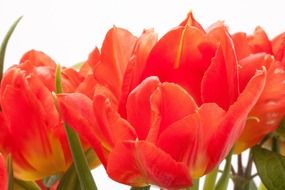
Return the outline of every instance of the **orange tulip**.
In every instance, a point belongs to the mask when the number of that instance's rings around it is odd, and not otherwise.
[[[58,96],[59,106],[62,114],[67,123],[85,137],[96,151],[111,178],[119,182],[134,186],[144,186],[150,183],[167,188],[182,188],[190,186],[193,178],[197,178],[209,172],[220,163],[229,152],[243,130],[248,114],[257,101],[264,87],[266,76],[265,68],[258,72],[249,80],[241,93],[239,92],[238,66],[235,52],[232,41],[225,27],[221,24],[214,25],[207,33],[194,18],[190,13],[188,18],[178,27],[170,31],[157,42],[153,38],[153,33],[148,31],[138,39],[125,30],[116,28],[109,31],[104,41],[101,53],[96,48],[91,54],[88,61],[93,67],[94,76],[98,82],[95,87],[95,93],[93,99],[81,93],[66,93]]]
[[[239,94],[238,73],[237,61],[231,38],[230,37],[224,25],[220,23],[213,25],[206,33],[197,23],[190,13],[188,17],[180,26],[175,28],[164,35],[151,51],[143,73],[142,79],[148,76],[154,75],[158,76],[160,80],[178,83],[186,89],[194,98],[197,103],[200,104],[207,102],[215,102],[224,109],[228,109],[231,104],[235,101]],[[217,72],[222,72],[218,74]]]
[[[282,59],[282,53],[285,46],[281,44],[285,42],[284,37],[278,37],[272,42],[269,40],[265,32],[262,28],[258,27],[252,36],[248,36],[244,33],[237,33],[232,36],[236,49],[239,60],[239,76],[241,87],[243,89],[247,82],[254,74],[256,70],[262,67],[266,67],[268,71],[268,75],[265,87],[260,98],[257,103],[251,111],[244,130],[235,147],[235,152],[239,153],[248,148],[253,146],[260,141],[263,137],[276,129],[285,115],[285,98],[284,94],[285,90],[285,70],[284,63],[281,63]]]
[[[0,153],[0,180],[1,178],[0,183],[0,189],[5,190],[8,188],[8,180],[6,168],[5,162],[3,157]]]
[[[35,180],[58,173],[66,171],[72,160],[63,126],[63,122],[54,103],[54,96],[51,94],[55,87],[55,71],[56,65],[53,60],[43,53],[35,51],[30,51],[23,56],[19,65],[15,65],[5,72],[2,80],[0,92],[1,109],[0,116],[0,126],[1,130],[0,137],[0,150],[5,154],[11,153],[13,160],[13,165],[16,178],[26,180]],[[82,78],[76,71],[69,69],[63,69],[62,73],[63,77],[63,89],[68,92],[75,91]]]

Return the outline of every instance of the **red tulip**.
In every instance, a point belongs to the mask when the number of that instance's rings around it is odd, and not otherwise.
[[[285,115],[285,95],[284,97],[285,87],[284,83],[285,79],[285,70],[284,63],[281,63],[282,59],[283,45],[285,39],[280,36],[271,42],[262,28],[258,27],[252,36],[248,36],[244,33],[237,33],[232,36],[239,59],[239,77],[241,89],[243,89],[247,83],[247,82],[254,74],[257,69],[261,69],[262,67],[266,67],[268,71],[266,84],[259,100],[249,114],[249,118],[247,121],[246,126],[241,136],[237,142],[235,148],[236,153],[239,153],[248,148],[258,143],[265,136],[276,129]]]
[[[5,190],[8,188],[8,180],[6,168],[5,162],[3,157],[0,153],[0,180],[1,178],[0,183],[0,189]]]
[[[199,104],[206,102],[217,102],[222,108],[227,109],[236,99],[239,93],[237,61],[231,39],[225,27],[219,23],[212,27],[207,33],[202,29],[193,25],[189,25],[189,23],[197,23],[197,21],[193,21],[194,17],[190,14],[187,19],[191,21],[183,21],[185,25],[177,27],[163,36],[150,53],[142,78],[153,75],[157,76],[163,81],[168,81],[177,83],[181,85],[194,97],[195,101]],[[222,72],[219,74],[216,72]]]
[[[20,64],[12,67],[5,72],[2,80],[0,92],[1,109],[0,116],[0,126],[1,130],[0,137],[0,150],[5,154],[11,153],[13,160],[13,165],[16,178],[26,180],[35,180],[58,173],[66,171],[72,160],[63,126],[63,122],[54,103],[54,97],[52,93],[55,88],[55,72],[56,64],[48,56],[43,53],[35,51],[30,51],[22,57]],[[82,78],[76,71],[68,69],[63,69],[62,75],[63,83],[63,89],[68,92],[75,90]]]
[[[153,46],[153,40],[145,42],[153,34],[147,33],[138,40],[125,30],[114,28],[108,32],[101,50],[101,56],[97,48],[90,56],[89,63],[94,65],[94,76],[98,82],[95,87],[95,94],[93,99],[81,93],[66,93],[58,96],[59,106],[62,114],[67,123],[85,137],[96,151],[111,178],[119,182],[134,186],[143,186],[149,183],[168,188],[181,188],[190,186],[193,178],[197,178],[210,171],[220,163],[229,152],[235,142],[239,137],[243,129],[249,112],[255,104],[263,90],[266,78],[265,68],[258,72],[249,80],[241,93],[238,78],[238,66],[233,43],[225,27],[219,23],[206,33],[197,21],[191,15],[178,27],[170,31]],[[142,54],[134,50],[134,43],[147,50]],[[137,61],[133,64],[132,57],[137,57]]]

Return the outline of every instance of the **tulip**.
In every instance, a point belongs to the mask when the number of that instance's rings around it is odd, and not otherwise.
[[[4,159],[4,158],[0,153],[0,180],[1,178],[0,183],[0,189],[5,190],[7,189],[8,185],[8,179],[7,174],[6,167]]]
[[[179,84],[185,88],[193,97],[198,104],[201,104],[205,102],[216,102],[225,109],[228,109],[231,104],[236,100],[239,93],[237,60],[230,37],[225,27],[220,23],[216,23],[207,33],[203,29],[190,24],[197,23],[190,13],[188,17],[183,23],[184,24],[170,31],[165,35],[160,40],[151,51],[143,73],[142,78],[153,75],[158,76],[163,81],[174,82]],[[222,74],[216,74],[219,70]],[[216,78],[213,81],[211,77]]]
[[[264,87],[266,79],[266,69],[263,68],[247,81],[245,88],[240,92],[238,73],[238,65],[233,43],[225,27],[219,23],[206,32],[190,13],[188,18],[178,27],[170,31],[157,42],[153,40],[152,32],[144,33],[139,39],[135,38],[128,32],[122,29],[114,28],[107,33],[101,52],[97,49],[92,52],[88,61],[93,67],[93,74],[97,81],[95,88],[94,96],[91,98],[81,93],[65,93],[58,95],[59,107],[65,121],[80,134],[87,139],[96,152],[111,178],[121,183],[140,187],[149,184],[155,184],[161,187],[176,189],[191,186],[193,180],[209,172],[221,162],[229,152],[243,130],[248,114],[257,101]],[[135,52],[134,43],[139,48]],[[137,57],[134,63],[133,57]]]
[[[18,65],[13,66],[5,72],[2,81],[0,91],[1,112],[0,113],[0,126],[1,130],[0,139],[0,149],[4,155],[9,154],[13,157],[13,165],[15,177],[24,180],[37,180],[52,175],[66,171],[72,160],[63,126],[63,122],[54,103],[54,96],[52,92],[55,88],[55,71],[56,65],[52,59],[43,53],[34,50],[25,54]],[[74,91],[83,79],[75,70],[68,69],[64,69],[62,73],[63,77],[63,87],[66,92]]]
[[[258,101],[249,114],[245,129],[236,144],[234,152],[239,153],[253,146],[262,140],[265,136],[279,127],[281,121],[285,115],[285,97],[284,95],[285,87],[284,83],[285,79],[285,68],[283,63],[281,63],[282,59],[282,55],[284,38],[280,36],[276,38],[271,42],[268,38],[265,32],[261,27],[257,27],[254,34],[248,37],[245,33],[235,33],[232,37],[237,53],[239,61],[239,77],[241,88],[244,88],[247,82],[254,74],[256,70],[262,67],[266,67],[268,71],[265,87]]]

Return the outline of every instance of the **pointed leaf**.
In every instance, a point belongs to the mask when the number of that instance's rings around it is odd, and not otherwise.
[[[57,190],[76,190],[80,189],[80,187],[79,178],[78,178],[74,164],[72,164],[69,168],[64,174],[61,178],[60,181],[59,186],[58,184]],[[92,149],[89,149],[86,153],[85,152],[86,156],[89,166],[94,166],[94,153]],[[95,163],[95,165],[98,165],[100,163]],[[98,161],[97,159],[95,162]]]
[[[256,146],[256,147],[253,148],[253,156],[256,167],[259,175],[263,183],[266,187],[269,190],[284,190],[285,184],[285,180],[284,182],[285,176],[285,157],[280,155],[280,154],[267,150]]]
[[[74,165],[73,163],[68,170],[61,179],[58,188],[57,186],[57,190],[76,190],[80,189],[80,185],[76,172]]]
[[[82,145],[81,145],[79,137],[77,133],[71,128],[66,124],[64,124],[64,125],[68,139],[68,140],[72,155],[76,171],[79,179],[81,190],[97,190],[97,188],[94,180],[90,170],[88,166],[87,160],[84,153]],[[55,82],[56,86],[56,93],[60,93],[62,92],[61,77],[60,66],[58,65],[56,69],[56,78]]]
[[[0,48],[0,80],[1,82],[3,72],[4,64],[6,49],[7,46],[10,38],[16,27],[22,18],[22,16],[18,18],[12,25],[5,36]]]

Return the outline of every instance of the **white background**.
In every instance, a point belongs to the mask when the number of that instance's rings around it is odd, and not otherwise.
[[[229,27],[231,32],[242,31],[249,33],[253,32],[254,28],[258,25],[262,26],[267,32],[271,38],[285,30],[285,18],[284,7],[282,1],[270,0],[272,1],[260,0],[241,0],[237,1],[223,0],[174,0],[170,1],[164,0],[145,0],[141,1],[135,0],[68,0],[0,0],[0,41],[12,22],[18,17],[23,15],[24,17],[15,32],[11,40],[7,50],[6,61],[6,68],[13,64],[17,64],[22,55],[27,51],[31,49],[35,49],[43,51],[49,55],[60,64],[67,66],[85,60],[92,49],[96,46],[100,47],[105,34],[113,25],[126,28],[136,35],[140,34],[144,28],[154,28],[160,36],[183,20],[189,11],[192,10],[197,20],[205,27],[219,20],[224,20]],[[107,178],[102,167],[93,172],[100,190],[123,190],[128,189],[127,187],[116,185]]]

